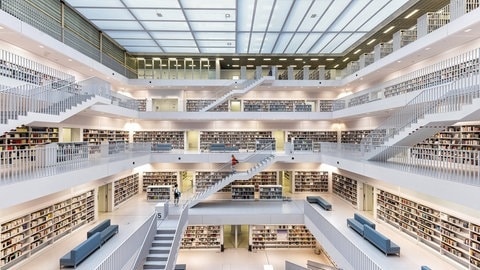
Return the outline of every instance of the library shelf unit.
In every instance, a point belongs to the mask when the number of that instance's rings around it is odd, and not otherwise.
[[[147,100],[146,98],[144,99],[138,99],[136,100],[137,104],[137,110],[141,112],[145,112],[146,110],[147,104]]]
[[[224,178],[231,174],[231,172],[218,172],[196,171],[195,174],[194,178],[194,182],[195,192],[202,192],[223,179]],[[220,190],[220,192],[230,192],[227,185],[224,189]]]
[[[259,139],[268,139],[273,137],[272,131],[200,131],[200,148],[201,152],[207,152],[211,144],[219,143],[223,143],[228,147],[238,147],[239,151],[254,152],[256,149],[256,141]]]
[[[276,139],[274,138],[257,138],[255,142],[255,147],[256,151],[276,151]]]
[[[246,112],[293,112],[297,111],[302,112],[312,112],[313,108],[311,104],[307,104],[305,100],[243,100],[243,111]]]
[[[205,100],[201,99],[197,100],[191,99],[187,99],[186,102],[186,111],[189,112],[197,112],[201,110],[216,101],[214,100],[216,99],[211,99]],[[229,105],[228,101],[226,101],[209,110],[211,112],[228,112],[229,110]]]
[[[139,175],[140,174],[136,173],[117,180],[113,182],[114,190],[113,202],[114,208],[118,206],[123,202],[135,195],[138,194],[139,190]]]
[[[277,185],[278,183],[278,173],[275,171],[262,171],[247,180],[237,180],[235,181],[231,184],[222,189],[221,192],[231,192],[231,186],[234,185],[238,186],[245,185],[254,185],[255,187],[255,192],[259,192],[260,190],[260,186],[263,185]]]
[[[0,137],[0,150],[12,150],[29,149],[34,147],[38,145],[42,145],[59,141],[59,132],[58,128],[52,127],[42,127],[26,126],[22,126],[16,128],[16,129],[6,133]]]
[[[329,175],[328,171],[293,171],[293,192],[329,192]]]
[[[151,185],[146,187],[146,197],[147,201],[167,201],[171,199],[172,190],[172,186],[168,185]]]
[[[178,178],[179,178],[179,174],[178,172],[174,172],[152,171],[144,171],[142,175],[142,187],[143,185],[142,191],[146,191],[148,186],[174,186],[174,185],[179,183]]]
[[[319,112],[332,112],[333,110],[333,108],[334,100],[319,100]]]
[[[219,225],[188,225],[183,235],[180,248],[183,249],[211,249],[216,248],[220,249],[223,244],[223,226]]]
[[[173,149],[185,149],[185,131],[135,131],[133,135],[133,142],[141,142],[162,143],[166,143],[171,144]]]
[[[128,142],[129,140],[129,132],[124,130],[112,130],[92,129],[83,129],[83,141],[88,142],[94,144],[99,144],[105,141],[105,142],[114,141],[121,141]]]
[[[294,141],[302,139],[310,140],[314,143],[319,142],[330,142],[337,143],[338,141],[338,135],[337,131],[287,131],[287,140],[288,142],[292,142],[292,138]],[[318,149],[312,149],[315,151]]]
[[[479,226],[471,222],[434,208],[422,204],[389,192],[385,191],[379,189],[377,193],[377,209],[376,211],[377,219],[384,221],[436,251],[467,269],[479,269],[480,261],[480,243]]]
[[[21,216],[9,220],[1,223],[0,240],[1,245],[0,252],[0,269],[7,269],[27,257],[39,251],[50,244],[83,225],[93,221],[95,218],[94,193],[93,189],[89,191],[76,195],[67,199],[42,208]]]
[[[353,205],[351,206],[357,207],[357,200],[358,202],[357,193],[358,195],[357,188],[357,180],[352,179],[348,177],[335,173],[332,173],[332,185],[333,193],[337,195],[351,204]]]
[[[262,200],[282,200],[283,198],[283,187],[280,185],[260,185],[259,188],[259,199]]]
[[[57,147],[57,162],[77,161],[82,160],[87,160],[88,158],[88,143],[86,142],[65,142],[61,143],[56,143]]]
[[[286,248],[309,248],[314,249],[317,243],[314,237],[306,227],[305,225],[250,225],[249,236],[249,244],[252,251],[265,249]]]
[[[231,188],[232,200],[254,200],[255,198],[255,186],[253,185],[232,185]]]

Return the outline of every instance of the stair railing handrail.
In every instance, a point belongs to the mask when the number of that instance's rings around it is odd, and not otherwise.
[[[186,199],[184,205],[189,204],[194,200],[209,190],[209,189],[222,182],[226,178],[223,178],[219,181],[215,181],[214,177],[216,173],[229,171],[229,168],[231,168],[231,161],[224,163],[220,163],[215,169],[215,170],[211,172],[211,177],[207,180],[213,180],[210,182],[215,182],[211,186],[207,187],[201,191],[194,190],[195,187],[193,186],[187,190],[181,192],[188,194],[192,194],[192,196]],[[259,152],[262,151],[270,150],[275,143],[274,143],[267,144],[261,149],[252,153],[252,154],[241,160],[240,161],[241,163],[245,163],[259,156],[269,154],[266,152]],[[235,151],[231,154],[236,153]]]
[[[418,120],[423,118],[428,114],[436,112],[445,112],[458,111],[462,105],[470,103],[473,98],[478,98],[480,94],[478,82],[479,76],[475,75],[470,77],[457,80],[447,84],[428,88],[422,91],[398,111],[384,121],[374,130],[362,140],[360,144],[366,149],[370,146],[383,145],[383,143],[411,125],[418,122]],[[375,137],[379,134],[385,134],[382,138]]]

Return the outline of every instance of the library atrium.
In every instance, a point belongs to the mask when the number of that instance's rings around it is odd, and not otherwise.
[[[356,270],[455,269],[480,270],[480,0],[237,0],[0,0],[0,270],[49,270],[65,268],[112,270],[142,269],[251,270],[352,269]]]

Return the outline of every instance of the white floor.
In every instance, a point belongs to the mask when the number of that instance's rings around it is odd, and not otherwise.
[[[187,264],[187,270],[263,270],[265,265],[272,265],[274,270],[283,270],[285,266],[285,259],[305,267],[307,260],[326,262],[324,255],[317,255],[311,250],[297,250],[293,249],[257,251],[250,252],[245,248],[226,248],[224,252],[217,250],[181,250],[177,260],[177,264]],[[106,218],[111,218],[113,224],[119,224],[119,233],[107,242],[105,246],[98,250],[76,268],[80,270],[90,270],[118,245],[149,216],[153,213],[155,203],[147,202],[144,194],[139,194],[126,202],[118,209],[111,213],[100,214],[98,222]],[[379,230],[392,239],[402,248],[402,256],[392,258],[396,260],[403,260],[409,265],[413,264],[418,265],[425,264],[430,265],[432,269],[464,269],[455,264],[451,264],[440,255],[418,243],[413,239],[385,224],[376,222]],[[13,270],[54,270],[59,269],[59,258],[85,239],[87,231],[96,224],[88,224],[20,263],[12,267]],[[338,220],[338,226],[346,227],[345,219],[355,211],[352,207],[335,196],[331,196],[330,199],[336,210],[330,212],[336,216],[332,221]],[[224,201],[219,203],[210,203],[213,208],[199,206],[196,212],[204,212],[208,215],[221,215],[223,211],[245,211],[241,204]],[[278,202],[278,207],[288,212],[296,212],[302,202]],[[365,245],[365,249],[377,251],[372,245]],[[304,198],[305,194],[293,196],[299,199]],[[258,202],[258,207],[262,207],[262,202]],[[346,231],[347,237],[350,232]]]

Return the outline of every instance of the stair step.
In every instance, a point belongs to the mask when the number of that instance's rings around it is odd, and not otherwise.
[[[172,246],[172,240],[154,240],[152,243],[152,247],[160,247],[160,246],[164,247],[168,247]]]
[[[165,269],[166,267],[166,262],[162,261],[146,261],[143,266],[143,269]]]
[[[156,247],[151,247],[149,251],[151,255],[152,254],[163,254],[167,253],[168,255],[169,251],[170,253],[171,247],[158,246]]]
[[[176,229],[158,229],[156,233],[158,234],[156,235],[165,234],[174,234],[176,233]]]
[[[174,238],[174,234],[159,234],[154,236],[154,240],[173,240]]]
[[[167,260],[169,256],[169,254],[150,254],[146,257],[146,261],[167,261]]]

